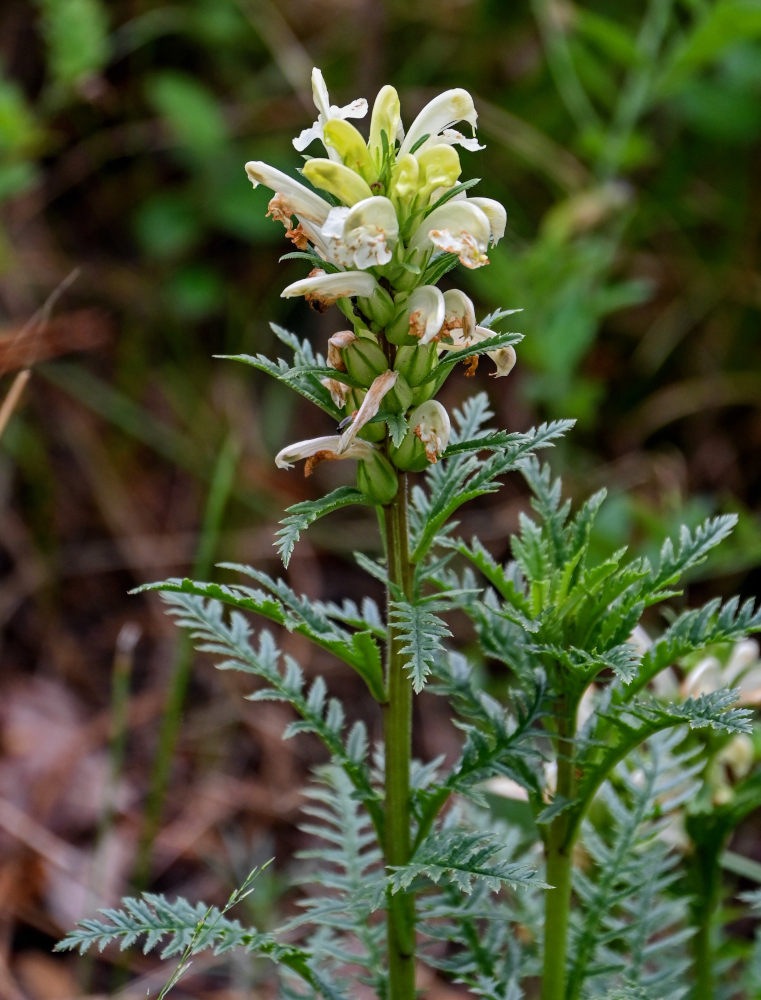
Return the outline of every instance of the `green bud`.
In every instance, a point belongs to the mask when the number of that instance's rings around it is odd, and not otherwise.
[[[327,191],[336,197],[345,205],[351,206],[366,198],[372,197],[373,193],[366,181],[349,167],[325,158],[315,158],[306,162],[302,169],[302,173],[314,186]]]
[[[409,331],[410,327],[409,318],[409,311],[407,307],[409,295],[405,294],[398,297],[395,307],[395,312],[391,320],[386,326],[385,335],[390,342],[399,345],[407,345],[411,346],[417,343],[415,338],[411,337]]]
[[[398,491],[398,476],[393,467],[383,454],[377,453],[368,459],[359,461],[357,469],[357,486],[372,504],[385,505],[391,502]]]
[[[393,150],[400,124],[400,103],[398,94],[393,86],[385,85],[378,93],[373,106],[371,118],[369,142],[370,151],[379,159],[383,149],[381,133],[386,132],[389,148]]]
[[[384,398],[384,408],[391,411],[404,413],[412,403],[413,399],[413,395],[412,390],[404,377],[400,373],[392,389],[388,392]]]
[[[435,343],[400,346],[397,351],[394,367],[406,380],[413,390],[431,373],[437,362],[437,348]]]
[[[379,285],[370,298],[360,298],[362,312],[381,327],[386,327],[394,313],[394,303],[389,293]]]
[[[418,192],[420,168],[417,158],[413,155],[407,153],[399,157],[392,173],[388,189],[388,196],[397,204],[406,204],[412,201]]]
[[[382,349],[376,341],[367,337],[359,337],[341,351],[342,357],[348,373],[365,387],[369,387],[374,379],[388,369],[389,365]]]
[[[436,144],[425,149],[417,155],[421,175],[420,182],[420,197],[427,200],[433,191],[439,188],[449,188],[455,184],[461,173],[461,167],[458,154],[453,146],[445,144]]]
[[[398,448],[391,447],[390,457],[395,467],[400,470],[417,472],[422,471],[429,466],[424,446],[420,439],[411,431],[409,431]]]
[[[373,443],[378,443],[385,439],[386,431],[385,423],[381,421],[366,423],[358,433],[358,437]]]

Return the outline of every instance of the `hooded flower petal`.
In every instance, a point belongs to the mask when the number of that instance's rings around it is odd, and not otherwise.
[[[415,435],[424,446],[427,460],[431,463],[435,463],[448,445],[451,429],[448,413],[441,403],[435,400],[428,400],[420,405],[410,413],[409,423]]]
[[[473,197],[467,199],[470,204],[475,206],[485,213],[489,221],[491,234],[490,235],[490,246],[496,245],[503,236],[506,228],[507,218],[505,208],[497,201],[493,199],[477,197]]]
[[[469,346],[481,343],[495,336],[495,331],[476,325],[473,305],[470,299],[460,290],[454,289],[445,292],[446,314],[442,332],[446,332],[448,340],[439,340],[438,350],[443,351],[460,350]],[[494,377],[503,377],[509,374],[516,362],[516,353],[512,345],[507,345],[485,353],[495,363],[495,371],[491,373]],[[474,375],[478,364],[478,356],[474,355],[469,360],[471,364],[466,374]]]
[[[303,130],[297,138],[292,141],[296,151],[302,152],[315,140],[323,141],[325,123],[332,119],[363,118],[367,112],[367,102],[364,98],[358,99],[341,108],[330,104],[329,94],[321,71],[315,67],[312,71],[312,85],[313,99],[318,112],[317,119],[310,128]],[[340,162],[340,156],[337,151],[326,146],[329,158]]]
[[[331,305],[341,297],[371,297],[379,286],[372,275],[364,271],[344,271],[328,274],[318,268],[307,277],[289,285],[281,292],[281,297],[296,297],[302,295],[325,306]]]
[[[325,460],[355,459],[364,460],[371,458],[376,450],[375,446],[365,441],[358,439],[351,441],[347,447],[341,449],[341,438],[335,435],[295,442],[280,451],[275,458],[275,463],[278,468],[287,469],[291,468],[296,461],[307,460],[305,475],[309,475],[316,465]]]
[[[322,225],[327,217],[332,205],[319,195],[280,170],[260,161],[251,161],[245,164],[246,172],[254,187],[262,184],[276,192],[276,196],[279,200],[278,209],[283,213],[278,215],[273,207],[274,198],[270,205],[270,212],[282,220],[283,216],[288,217],[292,215]]]
[[[357,203],[353,208],[337,207],[332,209],[322,229],[321,235],[331,260],[343,267],[367,268],[387,264],[392,258],[392,250],[398,238],[399,227],[395,210],[390,200],[382,196],[374,196]]]
[[[424,250],[432,245],[443,252],[456,253],[463,264],[469,268],[477,268],[489,262],[486,255],[491,235],[491,227],[487,215],[469,200],[452,200],[431,212],[423,221],[413,236],[410,244],[410,250]]]
[[[444,294],[445,315],[442,335],[447,335],[456,349],[467,346],[473,338],[476,330],[475,310],[472,301],[465,293],[458,289],[449,289]]]
[[[423,285],[414,290],[407,304],[407,309],[409,313],[409,334],[419,339],[421,344],[428,344],[438,336],[445,318],[445,297],[439,289],[432,285]]]
[[[456,122],[466,121],[475,129],[477,115],[471,95],[463,89],[459,88],[446,91],[435,98],[424,107],[412,124],[400,148],[400,155],[409,152],[425,135],[429,137],[419,149],[424,149],[427,145],[439,142],[443,132]],[[455,133],[455,138],[444,137],[449,141],[458,141],[459,133]]]
[[[342,453],[348,449],[356,439],[356,436],[363,426],[377,414],[384,396],[393,388],[398,378],[399,372],[388,370],[376,377],[370,386],[360,407],[357,411],[351,423],[343,433],[340,439],[338,451]]]

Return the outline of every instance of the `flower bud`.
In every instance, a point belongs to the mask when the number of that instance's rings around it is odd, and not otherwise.
[[[384,401],[384,406],[387,410],[404,413],[412,403],[413,397],[412,390],[404,377],[400,373],[395,384],[386,397]]]
[[[398,491],[398,475],[390,463],[381,453],[374,453],[366,460],[359,461],[357,469],[357,486],[372,504],[385,505],[391,502]]]
[[[386,133],[389,148],[393,149],[400,127],[400,103],[398,94],[393,86],[385,85],[379,92],[375,100],[371,116],[369,143],[371,153],[380,161],[383,150],[383,144],[380,133]]]
[[[379,285],[376,285],[371,296],[361,300],[361,309],[364,315],[376,323],[379,327],[384,328],[391,319],[394,313],[394,302],[389,293]]]
[[[364,386],[369,387],[375,378],[389,368],[385,354],[374,338],[366,337],[357,337],[346,346],[341,353],[345,369],[351,376]]]
[[[417,155],[422,181],[419,187],[419,194],[423,203],[427,202],[432,192],[439,188],[447,189],[455,184],[461,172],[461,166],[458,154],[452,146],[444,144],[437,144],[427,148]]]
[[[418,386],[430,374],[437,362],[437,348],[435,343],[410,346],[402,346],[397,349],[394,367],[406,380],[413,389]]]
[[[365,180],[351,169],[343,164],[322,158],[315,158],[306,162],[302,169],[303,175],[315,186],[327,191],[336,197],[345,205],[351,206],[366,198],[372,197],[373,193]]]
[[[323,139],[325,146],[336,150],[340,156],[343,164],[361,176],[370,185],[379,179],[367,146],[361,134],[354,126],[344,119],[332,119],[325,123],[323,131]]]
[[[389,197],[396,203],[407,203],[417,195],[420,170],[417,158],[409,153],[398,158],[396,165],[392,171],[388,191]]]

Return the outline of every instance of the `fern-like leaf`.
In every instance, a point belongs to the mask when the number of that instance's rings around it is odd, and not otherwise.
[[[286,515],[281,522],[281,526],[276,533],[276,547],[285,567],[288,566],[295,545],[303,532],[317,520],[328,514],[345,507],[356,504],[366,505],[368,501],[364,494],[355,487],[343,486],[318,499],[299,502],[287,508]]]

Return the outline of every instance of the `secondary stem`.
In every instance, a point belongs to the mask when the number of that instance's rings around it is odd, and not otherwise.
[[[572,885],[572,861],[573,839],[569,834],[567,813],[562,813],[551,820],[546,841],[546,880],[553,888],[546,891],[545,900],[544,949],[541,1000],[564,1000],[566,993],[566,965],[569,919]],[[557,719],[558,726],[556,743],[557,765],[557,796],[572,800],[574,791],[573,726],[566,715],[565,706],[560,706]]]
[[[405,865],[410,859],[410,780],[412,709],[412,686],[404,670],[404,658],[400,652],[400,641],[389,619],[388,630],[386,685],[388,698],[383,710],[385,750],[385,862],[387,866]],[[389,892],[387,900],[387,923],[389,974],[389,1000],[415,1000],[415,916],[414,895],[402,891],[393,895]],[[407,498],[406,476],[402,475],[395,500],[384,509],[389,579],[392,586],[398,587],[407,597],[411,597],[412,575],[408,549]],[[388,593],[388,611],[393,596]]]

